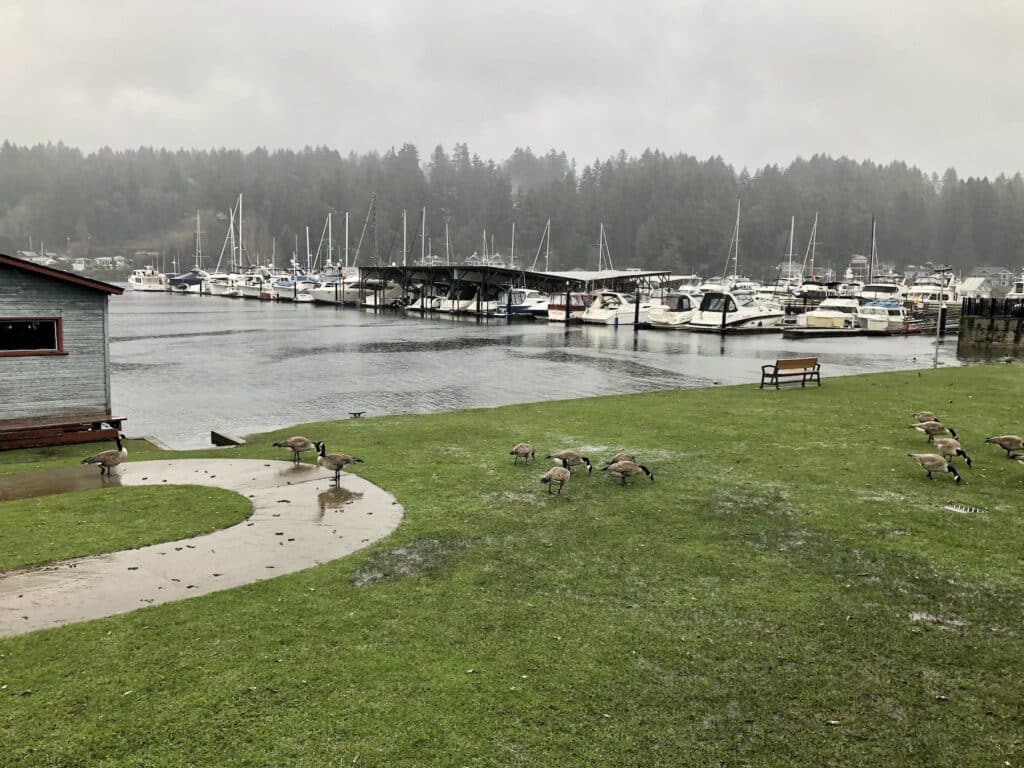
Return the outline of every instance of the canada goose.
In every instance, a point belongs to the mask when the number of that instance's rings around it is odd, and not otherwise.
[[[941,456],[937,454],[919,454],[911,453],[907,455],[920,465],[927,473],[928,479],[932,479],[932,472],[947,472],[952,474],[956,483],[960,483],[961,477],[955,468]]]
[[[655,475],[645,466],[639,465],[631,461],[620,461],[606,467],[601,471],[607,471],[611,474],[619,478],[621,485],[625,485],[627,477],[643,474],[647,476],[653,483]]]
[[[562,466],[554,467],[539,479],[541,483],[548,485],[547,495],[552,495],[552,489],[556,484],[558,488],[557,494],[560,494],[563,487],[571,478],[571,473],[568,467],[567,460],[562,459]]]
[[[316,444],[305,437],[299,436],[293,436],[286,440],[278,441],[273,443],[273,447],[285,448],[293,451],[293,458],[296,465],[300,464],[300,454],[303,452],[316,449]]]
[[[957,432],[951,427],[947,427],[937,421],[927,421],[909,425],[908,428],[912,428],[928,436],[928,442],[932,443],[935,436],[939,435],[950,434],[954,439],[958,437]]]
[[[344,467],[357,463],[364,463],[361,458],[356,457],[344,454],[326,454],[326,444],[321,441],[314,444],[318,454],[317,464],[334,473],[336,483],[340,483],[340,474]]]
[[[986,438],[985,442],[996,445],[1006,451],[1008,458],[1012,458],[1011,451],[1024,450],[1024,441],[1020,436],[1012,435],[1003,435],[1001,436],[994,436]]]
[[[524,458],[524,463],[528,461],[531,457],[535,460],[535,450],[531,443],[517,443],[509,453],[514,456],[514,463],[515,465],[520,457]]]
[[[931,421],[940,421],[934,413],[930,411],[923,411],[912,414],[917,422],[921,423]]]
[[[619,452],[602,466],[602,470],[604,470],[616,463],[623,461],[627,461],[636,463],[636,456],[623,452]]]
[[[99,465],[101,475],[109,475],[111,468],[116,466],[123,462],[127,455],[127,449],[122,445],[122,440],[125,439],[123,434],[119,433],[115,438],[117,448],[99,452],[82,460],[81,464]]]
[[[953,438],[938,438],[934,440],[934,446],[942,456],[950,460],[954,456],[962,456],[965,460],[968,467],[972,467],[972,462],[970,458],[966,453],[957,439]]]
[[[586,466],[588,474],[592,473],[592,464],[588,457],[582,456],[576,452],[571,450],[564,450],[547,455],[545,458],[552,459],[557,462],[566,461],[565,466],[570,468],[575,466],[584,465]]]

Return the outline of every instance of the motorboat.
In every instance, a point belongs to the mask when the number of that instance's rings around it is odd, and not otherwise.
[[[634,294],[629,294],[610,291],[602,291],[597,293],[593,301],[582,314],[583,323],[614,325],[628,325],[648,322],[651,302],[640,299]]]
[[[1010,301],[1020,301],[1024,300],[1024,275],[1021,278],[1013,283],[1010,290],[1007,294],[1005,298]]]
[[[198,294],[203,292],[204,281],[209,277],[209,273],[199,268],[193,268],[187,272],[177,276],[169,278],[168,282],[172,291],[180,293],[194,293]]]
[[[438,312],[454,314],[474,311],[477,299],[477,285],[470,283],[461,283],[453,287],[441,301],[436,308]]]
[[[549,296],[535,289],[519,288],[506,288],[498,297],[494,314],[499,317],[514,318],[531,318],[546,317],[550,300]]]
[[[400,284],[388,281],[374,280],[366,280],[366,290],[360,306],[373,309],[389,307],[397,300],[405,297],[405,291]]]
[[[583,314],[593,300],[593,294],[572,292],[569,295],[569,306],[567,314],[566,307],[566,294],[552,294],[547,309],[547,317],[550,322],[577,322],[582,321]]]
[[[280,301],[299,301],[299,294],[307,294],[310,289],[319,282],[316,276],[299,273],[273,282],[272,286],[276,299]],[[311,294],[307,298],[303,297],[302,301],[311,301],[313,298]]]
[[[146,292],[166,292],[169,288],[168,277],[151,266],[146,266],[144,269],[134,269],[128,279],[128,284],[129,288],[135,291]]]
[[[802,316],[805,327],[810,328],[827,329],[854,328],[858,327],[857,315],[860,304],[855,298],[837,298],[826,298],[814,309],[808,311]]]
[[[924,321],[914,315],[905,307],[901,301],[889,301],[870,302],[861,306],[857,314],[858,326],[870,332],[893,334],[907,334],[923,332],[926,328]]]
[[[451,286],[441,283],[435,283],[431,284],[426,284],[421,287],[418,297],[406,307],[406,312],[411,313],[417,313],[437,311],[451,290]]]
[[[662,299],[661,303],[652,305],[649,311],[649,323],[652,328],[661,328],[672,329],[685,328],[693,317],[699,305],[699,299],[695,299],[690,293],[670,293]]]
[[[242,276],[234,273],[215,272],[209,274],[204,283],[203,288],[203,292],[212,296],[234,297],[241,296],[236,285],[242,281]]]
[[[781,324],[785,314],[782,310],[769,307],[759,303],[751,294],[735,294],[729,291],[710,291],[703,296],[699,307],[690,322],[689,329],[700,332],[765,332],[781,330]]]
[[[864,304],[876,301],[903,301],[906,295],[906,288],[903,284],[896,282],[880,281],[865,283],[857,298]]]

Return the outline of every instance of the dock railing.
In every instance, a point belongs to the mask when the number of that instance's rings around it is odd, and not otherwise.
[[[1020,299],[972,298],[964,298],[962,306],[962,315],[966,317],[997,317],[1004,316],[1017,317],[1024,316],[1024,300]]]

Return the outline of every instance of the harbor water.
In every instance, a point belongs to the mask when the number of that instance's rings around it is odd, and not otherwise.
[[[265,302],[217,297],[128,292],[110,298],[111,382],[114,415],[128,418],[124,429],[131,436],[152,435],[176,449],[209,446],[211,428],[241,434],[270,430],[304,422],[348,418],[350,411],[365,411],[367,417],[399,413],[421,413],[610,394],[759,382],[761,365],[782,357],[819,356],[824,379],[856,373],[932,367],[936,342],[930,335],[786,340],[776,333],[735,336],[603,326],[484,320],[469,317],[397,315],[323,305]],[[955,336],[940,342],[939,364],[957,365]]]

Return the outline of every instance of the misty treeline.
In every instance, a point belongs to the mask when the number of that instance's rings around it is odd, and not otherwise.
[[[488,232],[488,246],[508,257],[514,221],[516,264],[532,263],[547,220],[551,218],[551,268],[596,267],[599,226],[603,221],[614,264],[716,275],[724,267],[739,199],[742,203],[739,256],[741,272],[768,279],[786,254],[791,215],[796,217],[795,257],[802,261],[815,211],[818,215],[817,263],[843,269],[853,253],[869,253],[871,218],[876,216],[879,260],[897,264],[948,263],[963,271],[982,264],[1020,265],[1024,260],[1024,182],[1020,176],[963,180],[951,169],[940,178],[899,162],[884,165],[818,155],[779,166],[739,172],[718,156],[705,160],[648,150],[636,158],[625,153],[578,168],[562,151],[539,155],[521,148],[501,163],[482,159],[460,143],[449,152],[439,146],[426,158],[411,143],[382,153],[344,155],[325,147],[291,151],[103,149],[90,155],[58,143],[24,147],[5,142],[0,149],[0,250],[9,253],[44,239],[48,250],[63,252],[70,238],[73,251],[157,250],[191,264],[195,210],[203,210],[204,252],[215,259],[228,227],[223,215],[244,192],[245,236],[248,253],[267,259],[275,241],[279,264],[285,263],[297,245],[300,258],[305,255],[305,227],[309,225],[314,251],[328,212],[333,210],[336,254],[343,238],[342,213],[350,211],[350,255],[363,226],[371,193],[376,194],[376,211],[361,248],[360,264],[402,262],[401,211],[407,209],[410,258],[419,258],[422,244],[414,239],[424,205],[430,247],[443,258],[446,221],[454,258],[461,259],[484,249],[483,232]]]

